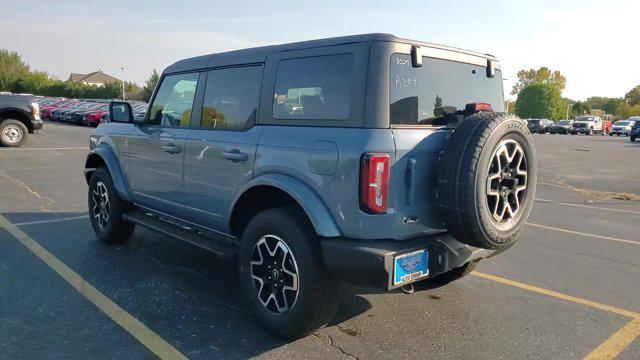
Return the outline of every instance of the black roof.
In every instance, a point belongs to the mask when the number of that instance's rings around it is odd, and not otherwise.
[[[451,47],[435,44],[399,38],[391,34],[377,33],[365,34],[321,39],[276,45],[264,46],[205,55],[180,60],[165,69],[164,73],[171,73],[205,68],[239,64],[245,64],[265,62],[267,55],[271,53],[278,52],[311,48],[357,43],[370,42],[396,42],[435,48],[479,56],[491,59],[495,59],[492,55],[479,53]]]

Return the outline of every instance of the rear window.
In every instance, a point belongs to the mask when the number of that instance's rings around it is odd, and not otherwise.
[[[273,117],[277,119],[332,120],[345,120],[349,118],[351,109],[351,87],[354,77],[354,56],[350,54],[324,56],[284,60],[279,62],[277,72],[273,103]]]
[[[496,69],[494,78],[486,77],[486,68],[482,66],[424,57],[422,67],[416,68],[412,67],[410,55],[402,54],[392,54],[390,68],[390,123],[397,125],[433,125],[438,123],[437,119],[441,118],[445,112],[464,109],[466,104],[480,102],[491,104],[493,111],[504,111],[504,102],[501,71]]]

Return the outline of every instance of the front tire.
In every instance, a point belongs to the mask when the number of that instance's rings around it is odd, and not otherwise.
[[[124,219],[124,213],[130,205],[121,199],[117,194],[110,175],[108,171],[105,167],[100,167],[95,170],[91,177],[89,185],[88,199],[89,213],[92,226],[97,237],[100,241],[111,244],[118,244],[126,242],[132,234],[134,229],[134,225]]]
[[[0,124],[0,142],[3,146],[10,147],[17,147],[22,146],[26,142],[28,131],[27,127],[21,122],[17,120],[13,119],[5,119]]]
[[[302,211],[293,207],[281,207],[265,210],[254,217],[243,232],[239,252],[239,267],[241,288],[245,298],[252,311],[270,332],[284,339],[291,340],[305,336],[326,325],[332,318],[338,306],[339,294],[339,282],[328,273],[323,264],[317,236],[311,224]]]

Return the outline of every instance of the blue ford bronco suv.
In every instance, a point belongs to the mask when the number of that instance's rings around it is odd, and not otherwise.
[[[493,56],[381,34],[366,34],[255,48],[201,56],[178,61],[164,70],[144,119],[134,117],[129,103],[111,102],[109,123],[101,124],[90,137],[90,151],[85,164],[90,218],[97,238],[108,243],[125,242],[137,224],[221,255],[236,257],[242,291],[252,312],[273,333],[288,340],[303,336],[329,323],[337,307],[340,280],[390,290],[421,281],[449,282],[470,273],[480,259],[494,256],[514,244],[531,210],[536,186],[536,160],[532,138],[525,121],[504,112],[502,77],[499,63]]]

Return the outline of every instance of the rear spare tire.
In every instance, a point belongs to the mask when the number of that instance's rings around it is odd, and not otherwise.
[[[439,205],[442,209],[442,221],[454,238],[461,242],[472,246],[490,249],[500,249],[511,245],[515,242],[529,215],[533,202],[536,186],[536,165],[535,150],[531,133],[527,129],[526,122],[513,115],[504,113],[482,112],[464,119],[455,130],[445,147],[438,164],[438,189],[437,193]]]

